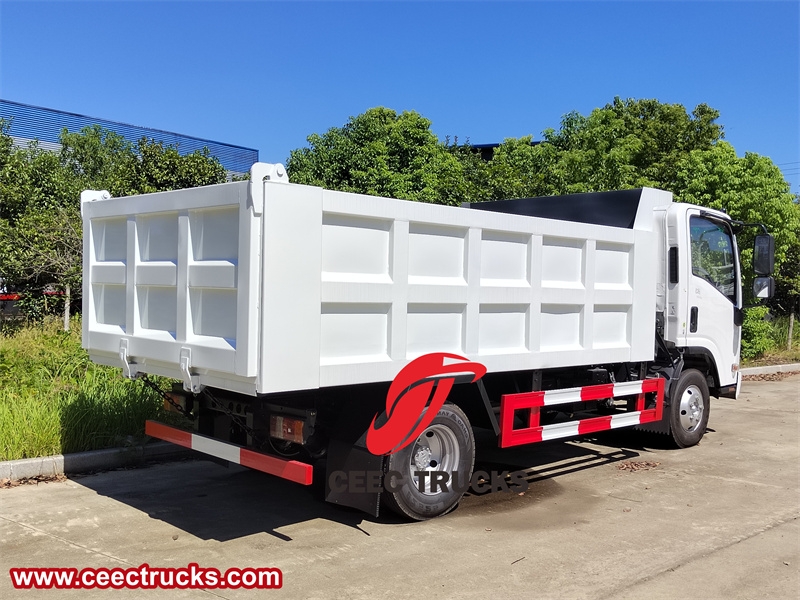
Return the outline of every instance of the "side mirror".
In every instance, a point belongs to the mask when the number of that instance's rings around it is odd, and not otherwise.
[[[753,269],[755,274],[759,276],[767,276],[772,274],[774,269],[774,237],[768,234],[760,234],[755,237],[753,260]]]
[[[765,277],[756,277],[753,284],[753,294],[755,298],[764,299],[770,299],[774,294],[774,289],[775,285],[774,278],[770,276]]]

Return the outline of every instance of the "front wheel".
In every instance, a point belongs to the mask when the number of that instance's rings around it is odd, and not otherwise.
[[[708,385],[705,377],[700,371],[693,369],[687,369],[680,376],[671,397],[670,408],[670,427],[673,440],[680,449],[695,445],[702,439],[708,423],[710,408],[710,399]]]
[[[416,520],[424,520],[445,514],[455,507],[468,487],[474,463],[475,449],[474,435],[466,415],[456,405],[444,404],[436,416],[416,440],[395,454],[390,455],[388,461],[387,484],[394,491],[386,491],[383,497],[385,504],[392,510],[403,516]]]

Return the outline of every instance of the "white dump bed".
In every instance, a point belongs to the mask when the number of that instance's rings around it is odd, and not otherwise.
[[[671,193],[643,189],[632,228],[602,226],[373,197],[290,184],[280,166],[256,164],[250,181],[106,200],[98,192],[84,192],[84,297],[83,342],[95,362],[182,379],[188,387],[204,385],[257,394],[390,380],[411,359],[430,352],[451,352],[485,364],[491,372],[653,359],[655,317],[657,239],[653,208],[671,203]]]

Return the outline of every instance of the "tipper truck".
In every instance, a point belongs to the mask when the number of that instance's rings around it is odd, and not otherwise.
[[[470,484],[475,458],[475,427],[490,431],[501,449],[629,426],[669,436],[679,448],[698,444],[707,427],[711,396],[736,398],[741,384],[739,365],[742,312],[742,277],[735,234],[745,225],[716,210],[675,202],[669,192],[649,188],[445,206],[341,192],[290,183],[283,165],[256,163],[246,181],[120,198],[87,189],[80,198],[84,229],[83,345],[96,363],[121,367],[126,378],[156,375],[178,380],[165,398],[165,407],[184,416],[169,424],[148,420],[146,434],[308,486],[321,478],[326,500],[377,514],[382,504],[410,519],[423,520],[452,511]],[[773,240],[764,229],[754,244],[755,297],[772,294]]]

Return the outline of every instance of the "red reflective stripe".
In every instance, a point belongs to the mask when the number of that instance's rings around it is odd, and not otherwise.
[[[601,384],[599,385],[587,386],[580,389],[581,401],[587,401],[605,399],[614,397],[614,384]]]
[[[147,435],[173,443],[188,448],[193,448],[193,439],[200,439],[205,438],[214,443],[223,444],[239,450],[239,461],[233,461],[243,466],[251,468],[305,485],[311,485],[313,480],[313,469],[312,465],[297,461],[278,458],[256,452],[231,444],[168,426],[158,422],[147,420],[145,430]]]
[[[3,293],[5,294],[0,294],[0,301],[15,301],[21,299],[21,295],[13,293]]]
[[[531,443],[541,442],[543,427],[533,427],[524,429],[507,431],[501,430],[500,441],[500,447],[504,448]]]
[[[506,394],[501,397],[501,405],[502,407],[503,398],[513,402],[514,409],[534,407],[536,406],[540,407],[544,406],[545,394],[547,393],[543,391],[538,391],[534,392],[529,392],[514,394]]]
[[[660,378],[646,379],[642,381],[642,393],[653,392],[663,390],[664,384],[664,379],[659,377]]]
[[[507,447],[529,443],[537,442],[542,440],[542,428],[538,426],[539,422],[539,408],[543,405],[545,392],[539,391],[516,394],[509,394],[501,396],[501,418],[500,447]],[[529,427],[517,430],[513,429],[515,410],[531,408]]]
[[[643,391],[656,392],[656,405],[654,409],[642,411],[641,422],[660,421],[663,416],[663,407],[665,383],[665,379],[661,378],[657,378],[655,379],[646,380],[647,386],[646,388],[643,384]],[[650,417],[652,413],[652,419]]]
[[[287,460],[270,456],[242,448],[240,454],[240,465],[264,472],[305,485],[311,485],[313,476],[313,469],[312,465],[292,460]]]
[[[192,433],[165,425],[158,422],[147,420],[145,430],[146,435],[176,444],[188,448],[192,448]]]
[[[661,417],[658,415],[658,411],[655,409],[650,409],[641,411],[640,419],[640,423],[644,423],[656,421],[660,421]]]
[[[581,435],[610,429],[611,425],[611,416],[603,416],[599,417],[585,419],[578,421],[578,433]]]

